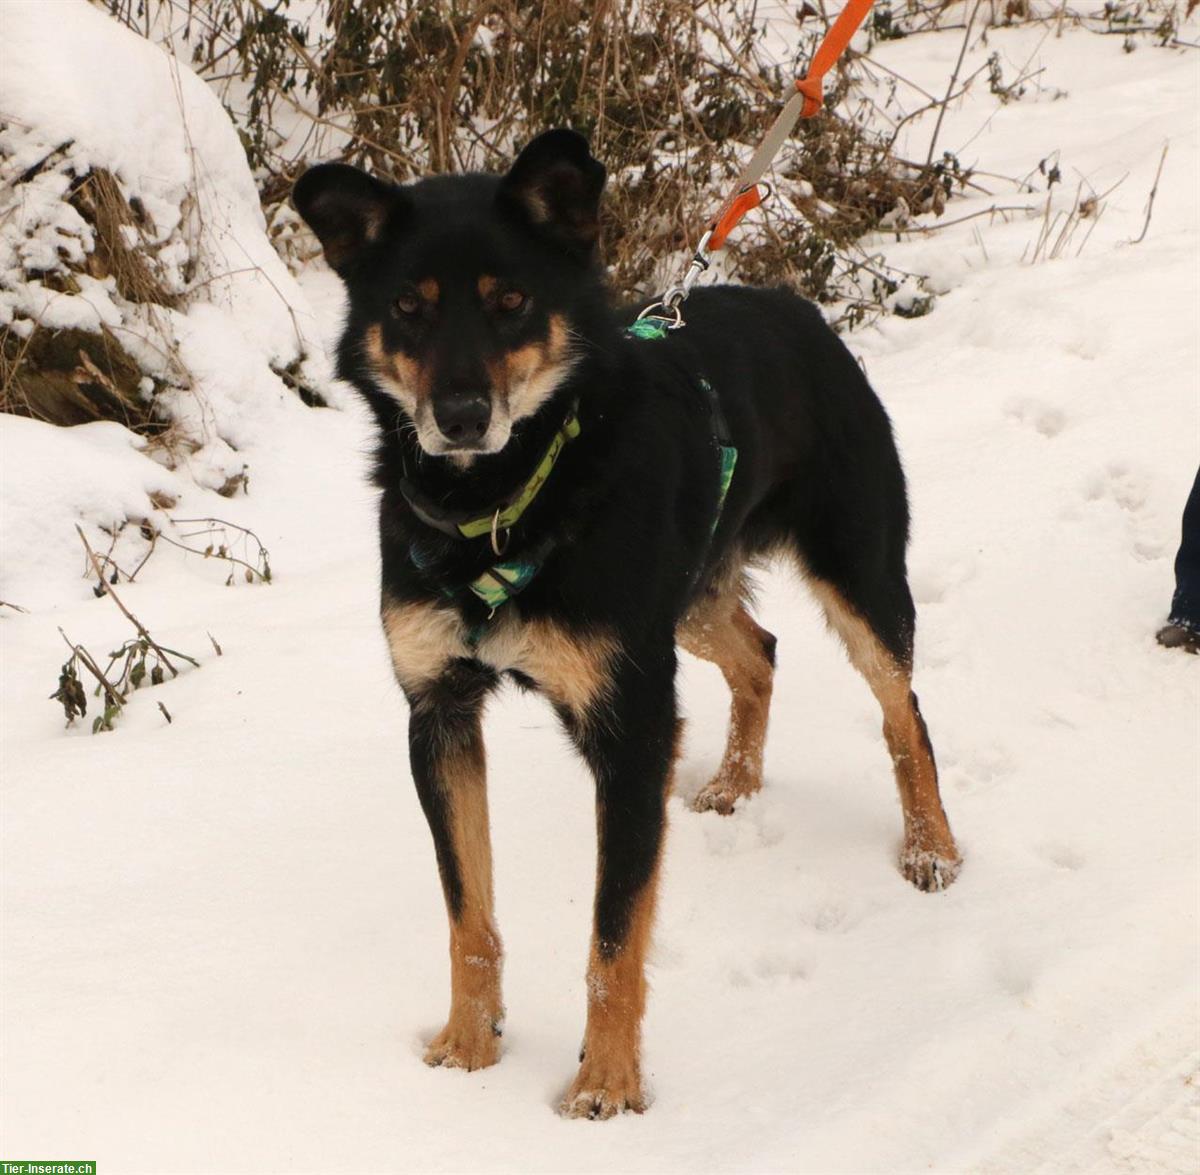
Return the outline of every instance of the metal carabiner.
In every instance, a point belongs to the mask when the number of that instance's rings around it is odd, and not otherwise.
[[[636,322],[648,318],[655,318],[660,319],[666,323],[666,329],[675,330],[685,325],[680,307],[681,298],[676,301],[668,303],[667,299],[673,294],[674,288],[666,293],[663,298],[648,305],[638,314]],[[668,313],[673,316],[669,321],[667,317]],[[667,313],[655,313],[661,310]]]

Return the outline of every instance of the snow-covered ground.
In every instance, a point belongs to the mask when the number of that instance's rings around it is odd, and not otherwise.
[[[1197,56],[1083,32],[991,31],[963,72],[997,50],[1008,63],[1042,65],[1038,88],[1004,106],[982,86],[947,115],[939,142],[994,173],[1023,176],[1057,150],[1066,209],[1082,176],[1099,194],[1123,176],[1079,256],[1086,223],[1061,258],[1029,263],[1041,220],[980,218],[884,247],[894,265],[931,274],[941,294],[932,315],[888,321],[850,337],[894,418],[914,497],[912,578],[919,607],[918,686],[967,864],[953,889],[930,897],[907,887],[894,867],[900,817],[874,703],[798,586],[782,575],[764,580],[762,620],[781,640],[764,792],[729,819],[685,808],[719,758],[727,696],[714,669],[685,664],[686,755],[671,821],[644,1043],[654,1102],[647,1114],[594,1125],[555,1117],[581,1039],[594,851],[591,785],[539,700],[506,693],[488,712],[489,768],[508,1015],[502,1063],[478,1074],[426,1069],[419,1057],[448,1003],[445,921],[430,841],[408,776],[403,708],[377,627],[373,495],[366,482],[367,423],[359,412],[282,408],[245,443],[251,494],[228,502],[139,456],[107,425],[60,433],[26,420],[0,419],[4,575],[2,633],[3,974],[0,1154],[96,1158],[104,1172],[732,1171],[761,1172],[1146,1172],[1195,1170],[1200,1152],[1200,1029],[1197,1018],[1200,784],[1200,662],[1154,645],[1169,599],[1180,512],[1200,455],[1200,134]],[[95,599],[62,533],[92,484],[127,514],[162,480],[180,497],[179,516],[217,515],[253,527],[270,549],[274,583],[224,587],[225,568],[161,550],[120,596],[163,642],[198,656],[203,666],[135,698],[113,734],[64,729],[49,695],[66,654],[57,627],[97,651],[117,647],[127,627],[110,601]],[[874,56],[932,93],[944,87],[962,38],[955,32],[890,43]],[[314,271],[303,286],[333,332],[337,283]],[[1044,204],[1010,191],[953,202],[947,220],[998,204]],[[1145,202],[1166,140],[1171,146],[1144,242]],[[909,126],[914,157],[927,145],[932,118]]]

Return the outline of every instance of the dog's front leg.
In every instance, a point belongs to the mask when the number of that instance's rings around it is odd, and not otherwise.
[[[447,1025],[430,1043],[423,1058],[429,1064],[474,1070],[497,1063],[503,1016],[501,977],[502,948],[493,913],[492,866],[481,720],[482,702],[493,680],[460,666],[409,692],[410,706],[409,738],[412,773],[431,830],[450,923],[451,1003]]]
[[[641,1023],[646,997],[644,962],[652,925],[665,820],[665,804],[676,741],[674,682],[675,657],[673,643],[654,657],[639,658],[614,674],[612,694],[589,722],[575,730],[577,740],[594,773],[596,785],[598,848],[594,927],[587,974],[587,1021],[580,1070],[562,1103],[561,1112],[572,1117],[607,1118],[627,1109],[639,1112],[646,1108],[640,1070]]]

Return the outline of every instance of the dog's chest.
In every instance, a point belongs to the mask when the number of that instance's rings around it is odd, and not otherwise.
[[[570,628],[558,621],[542,618],[524,618],[513,603],[505,606],[479,633],[473,633],[455,608],[429,602],[410,602],[384,605],[382,620],[397,678],[408,692],[420,692],[440,679],[453,660],[475,660],[501,674],[514,671],[531,681],[553,701],[574,711],[586,710],[607,691],[617,643],[606,630],[598,628]]]

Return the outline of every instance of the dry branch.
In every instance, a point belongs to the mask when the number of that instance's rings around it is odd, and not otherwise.
[[[98,578],[99,586],[113,601],[116,606],[142,637],[174,677],[178,677],[178,672],[163,649],[153,638],[145,627],[127,608],[113,589],[113,585],[105,579],[99,560],[86,538],[81,527],[77,524],[76,529],[92,566]]]
[[[1152,187],[1147,200],[1145,219],[1142,230],[1138,237],[1130,243],[1139,245],[1145,238],[1149,227],[1158,186],[1169,148],[1169,140],[1164,146],[1159,161]]]

